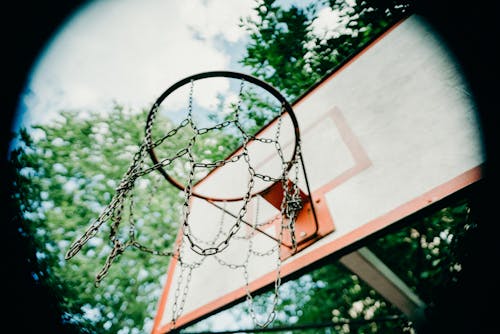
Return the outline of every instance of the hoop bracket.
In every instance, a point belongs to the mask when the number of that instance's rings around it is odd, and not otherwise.
[[[306,248],[327,235],[335,231],[335,225],[328,208],[327,203],[323,195],[319,196],[312,195],[310,200],[304,203],[304,207],[297,216],[295,224],[295,233],[296,245],[295,249],[291,246],[291,234],[286,232],[283,236],[283,240],[280,251],[280,256],[282,260],[287,258]],[[277,224],[275,228],[279,228]]]
[[[299,187],[299,195],[303,205],[296,218],[294,231],[295,235],[294,237],[296,245],[294,248],[291,233],[284,233],[281,243],[280,257],[283,260],[312,244],[323,237],[329,234],[335,230],[334,222],[328,210],[324,196],[310,196],[305,193]],[[270,204],[280,211],[281,204],[283,200],[283,189],[281,183],[276,183],[261,193],[261,196]],[[277,234],[281,226],[282,215],[278,215],[273,221]],[[289,187],[293,183],[289,179]]]

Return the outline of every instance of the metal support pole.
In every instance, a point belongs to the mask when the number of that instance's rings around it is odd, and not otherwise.
[[[417,330],[425,321],[424,311],[426,307],[425,303],[393,272],[373,253],[368,248],[364,247],[355,251],[340,258],[340,262],[375,290],[387,300],[399,309],[414,323]]]

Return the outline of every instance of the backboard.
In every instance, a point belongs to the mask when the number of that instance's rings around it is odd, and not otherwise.
[[[326,228],[314,242],[308,243],[296,253],[281,252],[280,276],[284,278],[315,263],[432,204],[479,180],[481,176],[481,166],[485,160],[475,106],[469,95],[457,64],[425,21],[417,16],[411,16],[393,27],[354,57],[323,80],[295,102],[293,107],[301,132],[301,149],[309,184],[298,183],[301,192],[309,190],[315,206],[318,218]],[[189,325],[245,297],[246,293],[273,287],[276,273],[276,259],[261,256],[251,263],[247,263],[248,270],[242,275],[235,264],[232,268],[217,265],[222,261],[208,258],[199,266],[193,266],[186,274],[174,257],[170,263],[152,332],[156,334],[169,332],[172,327],[172,312],[182,311],[175,323],[177,328]],[[195,186],[195,192],[230,195],[242,174],[237,168],[218,168]],[[207,222],[221,219],[220,210],[195,197],[191,212],[194,228],[202,234],[215,234]],[[260,209],[269,212],[269,224],[263,226],[263,233],[250,236],[256,252],[264,253],[275,245],[276,229],[272,221],[272,199]],[[253,162],[265,169],[272,163],[271,153],[251,146]],[[246,254],[245,243],[233,242],[224,256],[238,263],[238,257]],[[285,126],[282,131],[285,150],[293,146],[293,131]],[[276,131],[276,123],[270,123],[261,133]],[[189,275],[188,286],[182,286],[182,279]],[[307,236],[309,232],[306,227],[299,235]],[[176,304],[180,294],[182,307]],[[226,210],[231,210],[231,202]]]

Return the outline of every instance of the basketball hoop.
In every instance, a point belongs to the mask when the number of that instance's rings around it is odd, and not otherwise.
[[[174,84],[163,93],[155,102],[148,116],[147,123],[147,127],[152,126],[159,107],[164,100],[181,87],[199,80],[216,77],[223,77],[236,79],[248,82],[262,88],[271,94],[282,106],[282,111],[288,114],[293,125],[294,129],[294,143],[293,156],[299,154],[298,149],[300,146],[300,132],[298,123],[292,108],[288,101],[273,87],[266,83],[252,76],[241,73],[228,71],[213,71],[200,73],[187,77]],[[182,191],[185,191],[185,185],[183,185],[166,172],[155,153],[154,148],[153,140],[151,136],[151,132],[146,128],[146,141],[149,155],[154,164],[158,166],[158,171],[173,185]],[[208,201],[223,202],[227,202],[243,200],[243,196],[239,197],[225,198],[204,195],[193,191],[191,195]],[[260,190],[258,193],[252,193],[251,196],[253,197],[269,190],[272,186],[271,184],[268,188]],[[292,167],[293,161],[289,160],[286,167],[288,172]],[[255,140],[255,138],[250,138],[250,140]],[[281,115],[276,116],[281,118]],[[204,132],[206,129],[202,129]]]
[[[274,299],[272,309],[264,321],[259,321],[251,305],[250,312],[257,326],[266,327],[274,318],[281,278],[280,271],[281,261],[318,238],[318,223],[301,152],[301,142],[298,122],[290,104],[278,91],[263,81],[245,74],[228,71],[211,71],[189,76],[173,84],[156,100],[147,116],[144,139],[122,179],[111,201],[81,237],[72,244],[66,256],[67,260],[76,255],[89,240],[95,236],[104,223],[109,222],[111,231],[109,238],[113,246],[104,266],[96,277],[96,286],[105,277],[114,260],[128,248],[132,247],[152,254],[173,257],[182,267],[172,308],[172,327],[175,328],[176,319],[181,316],[190,278],[194,270],[201,266],[207,257],[214,256],[219,264],[235,270],[242,270],[247,284],[247,300],[253,300],[248,284],[249,269],[248,264],[252,256],[276,256]],[[137,179],[158,173],[182,193],[181,232],[173,250],[151,249],[141,244],[135,237],[136,224],[133,220],[133,205],[124,205],[129,200],[132,204]],[[224,118],[214,124],[200,124],[193,115],[195,103],[195,85],[214,78],[240,81],[237,100],[226,112]],[[272,131],[250,131],[246,123],[252,118],[244,114],[255,112],[251,107],[244,106],[244,95],[245,85],[250,85],[261,91],[259,98],[265,93],[277,107],[273,117],[269,117]],[[228,133],[240,143],[240,148],[224,159],[199,158],[195,152],[200,138],[214,133],[223,134]],[[155,123],[162,110],[162,105],[177,92],[187,86],[187,115],[174,127],[165,131]],[[193,207],[207,204],[222,212],[220,221],[212,222],[217,233],[210,239],[204,239],[203,235],[197,234],[192,215]],[[220,255],[234,242],[244,242],[248,244],[248,252],[243,262],[235,264],[223,259]],[[266,251],[255,251],[252,240],[258,233],[273,240],[273,247]],[[127,209],[130,222],[129,240],[119,240],[117,231]],[[185,147],[172,151],[168,145],[182,132],[187,133]],[[270,157],[264,165],[257,164],[253,157],[264,153],[268,151]],[[179,173],[184,176],[185,182],[179,181],[175,174],[174,164],[186,167]],[[307,223],[308,228],[296,236],[296,224],[299,220]],[[237,184],[236,179],[242,179],[240,193],[234,194],[232,183]],[[231,184],[227,193],[220,195],[222,182]],[[285,127],[288,133],[287,142],[281,137]],[[199,181],[195,178],[201,169],[204,174]],[[233,223],[226,227],[229,216]],[[267,212],[263,219],[259,219],[263,212]],[[247,226],[243,232],[241,226]]]

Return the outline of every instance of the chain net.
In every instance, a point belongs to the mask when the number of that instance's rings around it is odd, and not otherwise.
[[[176,321],[183,313],[186,300],[189,294],[189,284],[192,277],[208,258],[212,257],[221,266],[240,272],[244,277],[249,314],[257,326],[265,327],[275,319],[281,281],[281,263],[280,250],[285,232],[290,237],[292,248],[296,247],[294,226],[298,214],[303,206],[298,187],[300,152],[300,139],[292,156],[286,159],[280,139],[283,115],[287,111],[280,105],[273,137],[261,137],[248,132],[245,128],[242,117],[242,106],[243,94],[246,81],[241,78],[237,103],[230,115],[215,125],[208,127],[201,127],[193,118],[193,102],[194,80],[190,81],[187,115],[177,126],[153,140],[153,127],[160,106],[157,102],[151,110],[145,130],[145,136],[109,203],[78,239],[72,243],[66,255],[67,261],[75,256],[89,240],[93,238],[104,225],[108,224],[111,249],[103,266],[94,279],[96,287],[104,279],[113,263],[126,249],[133,248],[150,254],[175,258],[180,268],[174,289],[171,317],[173,329]],[[175,243],[167,249],[149,247],[141,243],[137,237],[138,219],[135,214],[136,193],[135,189],[141,178],[154,175],[155,187],[159,186],[160,182],[166,183],[158,172],[172,166],[183,159],[182,165],[187,167],[183,173],[185,181],[182,193],[182,208],[179,226],[181,232]],[[248,174],[248,182],[240,201],[231,202],[204,200],[219,210],[220,215],[215,222],[205,222],[213,225],[210,237],[195,232],[190,219],[193,206],[201,201],[192,195],[200,170],[204,170],[205,176],[210,170],[238,162],[244,164],[245,170],[241,172]],[[262,227],[269,226],[269,220],[259,220],[259,211],[262,205],[262,198],[256,194],[256,181],[272,184],[280,183],[283,191],[277,224],[277,232],[271,247],[265,251],[255,246],[254,239],[256,235],[262,234]],[[257,311],[249,284],[251,278],[249,264],[252,257],[274,257],[275,267],[274,292],[263,316]],[[240,138],[241,150],[227,158],[211,160],[196,158],[195,145],[200,136],[223,130],[230,127],[234,128]],[[272,145],[281,164],[279,176],[260,173],[253,165],[248,147],[251,142],[258,142],[265,145]],[[152,164],[149,152],[173,141],[176,134],[189,129],[190,135],[185,146]],[[236,258],[224,255],[225,250],[235,241],[246,244],[245,254]],[[123,223],[128,223],[126,239],[118,230]],[[151,188],[149,196],[154,197],[155,189]],[[248,210],[252,207],[251,220]]]

